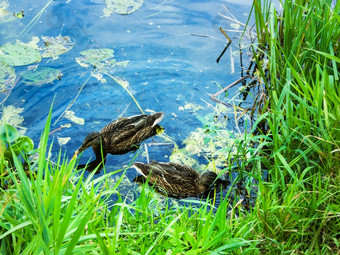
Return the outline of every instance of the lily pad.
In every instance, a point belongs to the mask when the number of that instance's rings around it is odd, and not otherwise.
[[[134,12],[139,9],[142,5],[143,4],[143,0],[105,0],[106,6],[103,11],[104,12],[104,16],[108,17],[112,14],[111,13],[115,12],[119,14],[126,15]]]
[[[35,70],[31,70],[25,71],[22,75],[22,79],[25,84],[30,85],[34,85],[39,86],[44,84],[51,83],[55,80],[59,78],[62,74],[60,70],[48,67],[39,67]]]
[[[20,137],[19,133],[16,128],[8,124],[3,123],[3,124],[0,125],[0,138],[3,142],[4,141],[8,143],[11,143],[16,140]]]
[[[76,62],[83,67],[92,67],[91,75],[103,83],[107,81],[103,78],[103,74],[107,74],[111,73],[112,69],[116,67],[116,66],[121,68],[126,66],[129,61],[123,61],[117,62],[114,58],[114,50],[107,48],[100,49],[90,49],[80,52],[81,57],[76,58]],[[125,87],[129,85],[125,83],[127,82],[122,81]]]
[[[32,41],[30,41],[26,43],[23,42],[17,39],[16,42],[16,44],[18,44],[32,48],[37,49],[35,50],[40,50],[40,46],[39,48],[38,44],[40,41],[39,37],[37,36],[33,36],[31,40]]]
[[[41,56],[38,50],[23,44],[17,43],[13,44],[11,43],[7,43],[1,46],[0,47],[0,62],[3,62],[11,66],[22,66],[31,64],[36,62],[40,62],[41,60]]]
[[[15,71],[14,68],[11,67],[5,64],[0,62],[0,92],[4,92],[5,91],[14,85],[16,77]]]
[[[73,48],[74,44],[75,43],[71,41],[71,38],[67,36],[62,36],[60,35],[56,37],[43,36],[41,37],[44,42],[45,46],[44,51],[42,54],[43,59],[44,58],[48,58],[50,57],[54,59],[58,59],[58,56],[67,52]]]
[[[80,125],[84,125],[85,122],[84,119],[79,117],[75,116],[75,113],[72,111],[69,110],[65,112],[65,118],[66,118],[75,123]]]
[[[23,123],[24,119],[23,117],[19,115],[19,114],[23,112],[24,108],[17,108],[12,105],[11,105],[4,107],[2,113],[2,118],[6,121],[4,122],[8,124],[18,129],[19,129],[19,133],[23,135],[26,132],[27,128],[22,127],[21,124]],[[3,123],[2,119],[1,121],[0,119],[0,123]]]
[[[72,137],[57,137],[59,146],[62,146],[67,144],[71,138]]]
[[[106,63],[112,66],[116,65],[116,61],[117,60],[113,59],[114,55],[114,50],[112,49],[107,48],[103,48],[101,49],[90,49],[83,51],[82,50],[79,54],[83,56],[84,57],[76,58],[77,63],[82,66],[85,67],[94,66],[95,68],[99,68],[105,64],[101,61],[109,61]]]
[[[117,62],[114,58],[114,50],[112,49],[106,48],[102,48],[100,49],[90,49],[83,51],[82,50],[79,54],[83,56],[81,57],[76,58],[76,62],[83,67],[93,67],[95,70],[95,72],[100,72],[105,73],[110,72],[110,70],[116,66],[122,67],[126,67],[129,61],[123,61]]]

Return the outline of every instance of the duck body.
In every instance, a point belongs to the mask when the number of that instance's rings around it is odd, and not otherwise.
[[[160,127],[158,123],[163,119],[164,115],[163,113],[158,113],[151,115],[139,115],[128,117],[121,118],[107,125],[99,132],[102,138],[103,147],[103,151],[115,155],[120,154],[124,154],[130,151],[136,150],[139,146],[141,142],[157,134]]]
[[[122,154],[138,149],[141,142],[159,133],[163,128],[157,124],[164,118],[164,113],[160,112],[150,115],[143,114],[134,116],[120,118],[107,125],[98,132],[92,132],[88,134],[79,148],[74,154],[77,155],[91,146],[96,156],[95,162],[89,164],[96,164],[102,162],[102,155],[103,153],[104,162],[107,154],[111,154],[115,155]]]
[[[157,186],[156,187],[160,191],[164,191],[171,196],[176,197],[181,197],[196,196],[206,191],[214,182],[217,178],[216,173],[212,172],[207,172],[203,174],[200,174],[192,168],[188,166],[174,163],[153,162],[149,164],[139,163],[141,162],[135,162],[134,165],[135,169],[146,179],[148,180],[149,184]]]

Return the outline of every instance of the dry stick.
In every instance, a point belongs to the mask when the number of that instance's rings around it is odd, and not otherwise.
[[[228,43],[220,55],[217,59],[216,61],[218,64],[221,58],[224,54],[226,50],[227,50],[230,45],[232,41],[230,38],[223,29],[222,27],[219,28],[220,30],[227,39],[228,41]]]
[[[208,93],[209,97],[210,95],[211,100],[215,101],[216,102],[224,105],[228,107],[234,108],[234,107],[238,110],[242,112],[248,110],[241,107],[228,103],[226,103],[218,99],[212,95]]]
[[[231,41],[230,41],[223,50],[219,57],[218,57],[216,61],[218,64],[221,58],[224,54],[226,50],[227,50],[231,43]]]
[[[67,110],[69,110],[76,100],[80,94],[83,89],[85,85],[89,80],[91,77],[90,75],[87,80],[84,82],[77,95],[76,96],[64,111],[58,118],[54,123],[53,126],[57,125],[56,124],[60,119],[61,118],[63,117]]]
[[[128,88],[119,83],[117,78],[112,75],[109,74],[105,72],[103,73],[105,74],[115,81],[116,82],[128,93],[135,103],[138,108],[141,112],[143,114],[145,114],[143,110],[140,106],[136,99],[135,98],[132,94],[128,89]]]
[[[50,0],[38,13],[29,23],[21,32],[18,36],[19,37],[20,37],[27,33],[37,22],[44,12],[45,10],[54,0]]]
[[[171,144],[173,143],[159,143],[153,142],[151,143],[147,143],[148,146],[166,146]]]
[[[146,154],[147,162],[149,165],[150,162],[148,150],[148,148],[147,144],[144,144],[145,152]]]
[[[239,46],[240,60],[241,72],[241,76],[245,75],[244,74],[243,60],[242,55],[243,57],[243,52],[242,51],[240,42],[239,41]]]
[[[239,83],[248,78],[250,78],[255,79],[251,76],[247,75],[248,76],[243,77],[240,79],[229,85],[223,89],[212,95],[212,96],[216,98],[219,95],[232,87]]]
[[[222,27],[219,28],[220,30],[227,39],[229,42],[233,42],[232,41],[230,38],[223,29]]]
[[[121,118],[125,113],[129,107],[131,103],[129,103],[125,108],[121,114],[120,113],[119,118]]]
[[[225,17],[225,18],[235,22],[244,27],[246,27],[246,24],[242,23],[238,20],[236,18],[223,3],[222,5],[224,9],[227,13],[228,14],[233,18],[230,18],[226,16]],[[223,17],[225,16],[220,15]]]
[[[63,129],[65,127],[61,126],[60,127],[55,129],[48,134],[50,135],[54,133]]]
[[[231,70],[231,74],[234,74],[235,72],[234,58],[232,52],[232,47],[230,47],[230,60]]]
[[[191,33],[188,35],[195,36],[204,37],[217,40],[222,40],[218,38],[210,35],[202,34],[195,33]]]

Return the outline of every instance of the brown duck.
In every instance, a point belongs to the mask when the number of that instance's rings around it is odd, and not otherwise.
[[[160,112],[150,115],[145,114],[120,118],[107,125],[101,130],[98,132],[92,132],[87,135],[83,143],[75,153],[73,157],[74,157],[91,146],[96,156],[95,160],[88,164],[87,170],[92,171],[101,163],[104,158],[103,163],[105,164],[107,154],[111,154],[115,155],[120,154],[124,154],[130,151],[136,150],[139,146],[141,142],[154,135],[161,132],[163,130],[161,126],[157,125],[164,117],[164,112]],[[98,170],[102,168],[101,164]],[[84,167],[82,165],[78,167]]]
[[[146,180],[147,178],[149,184],[153,185],[162,193],[166,192],[169,195],[173,197],[181,197],[196,196],[200,194],[205,192],[214,182],[217,178],[217,174],[211,171],[200,174],[192,168],[188,166],[174,163],[170,162],[169,163],[153,162],[149,164],[140,163],[135,161],[134,166],[138,173],[140,173]]]

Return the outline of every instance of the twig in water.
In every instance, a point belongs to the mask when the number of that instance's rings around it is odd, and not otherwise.
[[[74,99],[72,101],[63,112],[54,123],[53,126],[55,126],[58,121],[59,121],[61,117],[63,117],[67,110],[69,110],[80,94],[83,89],[85,85],[89,80],[91,77],[90,75],[88,78],[83,84],[78,93]]]
[[[248,78],[250,78],[255,79],[251,76],[247,75],[248,76],[243,77],[240,79],[234,82],[223,89],[212,95],[212,96],[216,98],[217,96],[226,91],[237,84]]]
[[[230,38],[223,29],[224,28],[219,27],[221,28],[219,28],[220,30],[227,39],[228,41],[228,43],[220,55],[217,59],[216,61],[218,64],[221,58],[224,54],[226,50],[227,50],[230,45],[232,41]]]
[[[234,58],[232,52],[232,45],[230,48],[230,60],[231,70],[231,74],[235,73]]]
[[[129,103],[125,108],[121,114],[120,113],[119,118],[121,118],[125,113],[129,107],[131,103]]]
[[[103,73],[105,74],[115,81],[116,82],[128,93],[135,103],[138,108],[141,112],[143,115],[144,113],[144,112],[142,108],[140,106],[138,102],[129,90],[127,86],[124,86],[120,83],[118,78],[105,72]]]
[[[215,96],[211,94],[207,94],[210,96],[211,100],[215,101],[216,102],[224,105],[228,107],[234,108],[234,106],[237,110],[242,111],[246,110],[238,106],[228,103],[223,102],[215,97]]]
[[[61,127],[55,129],[48,134],[50,135],[54,133],[63,129],[63,126],[59,126]]]
[[[149,165],[150,161],[148,152],[148,148],[147,144],[144,144],[145,153],[146,153],[147,162]]]
[[[217,59],[216,61],[218,64],[221,58],[224,54],[226,50],[227,50],[231,43],[232,42],[228,42],[228,43],[220,55]]]
[[[13,85],[8,92],[7,96],[5,98],[0,104],[1,105],[3,105],[9,96],[10,96],[11,92],[13,89],[17,84],[21,77],[22,76],[19,76]]]
[[[167,146],[173,144],[171,143],[147,143],[148,146]]]
[[[54,0],[50,0],[39,12],[30,22],[22,31],[19,35],[18,37],[20,37],[27,33],[37,22],[42,15],[45,10]]]

